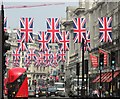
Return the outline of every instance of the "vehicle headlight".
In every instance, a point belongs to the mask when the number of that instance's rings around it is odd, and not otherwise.
[[[55,93],[57,94],[59,92],[56,91]]]
[[[15,94],[15,92],[12,93]]]

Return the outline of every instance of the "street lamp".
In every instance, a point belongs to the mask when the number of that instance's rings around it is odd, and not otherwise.
[[[82,84],[81,95],[84,96],[85,95],[84,84],[84,39],[82,39]]]
[[[79,62],[77,62],[76,65],[76,69],[77,81],[77,97],[79,97],[79,77],[80,69]]]
[[[100,76],[100,87],[99,85],[100,97],[101,97],[102,84],[101,79],[102,74],[102,70],[104,66],[104,54],[102,53],[100,53],[99,58],[99,64]]]
[[[114,79],[114,72],[116,63],[115,60],[115,52],[112,51],[111,54],[111,63],[112,75],[112,97],[113,95],[113,91]]]
[[[90,79],[91,71],[89,71],[88,74],[88,96],[90,93]]]

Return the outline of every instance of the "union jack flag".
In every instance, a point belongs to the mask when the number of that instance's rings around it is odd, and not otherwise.
[[[20,27],[21,37],[24,41],[24,42],[28,43],[32,43],[33,41],[33,32],[32,34],[33,30],[33,18],[20,18]]]
[[[36,55],[35,60],[35,66],[40,66],[41,62],[41,60],[38,55],[37,57]]]
[[[63,31],[62,30],[61,36],[61,40],[59,40],[60,45],[59,43],[59,45],[61,50],[68,51],[69,49],[69,41],[70,43],[69,38],[69,32]]]
[[[20,60],[20,54],[18,48],[17,47],[15,51],[14,49],[12,54],[13,56],[13,60],[17,61]]]
[[[15,67],[19,67],[20,65],[20,60],[17,61],[13,60],[13,64]]]
[[[99,22],[99,34],[100,32],[99,37],[99,41],[102,42],[112,42],[112,17],[101,17],[103,18],[98,18]]]
[[[24,61],[25,66],[28,67],[30,66],[31,62],[30,60],[26,58]]]
[[[41,30],[38,34],[38,42],[40,42],[40,46],[39,46],[41,51],[44,51],[49,49],[48,44],[49,38],[46,32],[42,31],[41,33]]]
[[[85,44],[84,50],[86,51],[90,51],[91,50],[90,43],[90,32],[88,31],[86,31],[86,35]]]
[[[35,51],[35,49],[31,48],[28,50],[27,56],[28,54],[28,59],[30,60],[34,60],[36,56]]]
[[[53,54],[52,52],[52,64],[56,66],[58,66],[58,52],[54,52]]]
[[[59,20],[61,19],[57,18],[48,18],[46,19],[47,25],[47,31],[50,37],[50,41],[48,42],[55,43],[59,41],[59,39],[57,35],[59,35],[60,30],[58,29],[60,29],[60,25]]]
[[[36,59],[35,60],[35,64],[36,66],[40,66],[44,65],[44,56],[43,52],[39,52],[38,55],[40,55],[35,57]]]
[[[59,50],[58,57],[59,55],[59,60],[63,62],[67,61],[66,60],[66,58],[65,51],[63,50]]]
[[[46,67],[51,66],[52,66],[52,64],[51,60],[45,60],[45,63]]]
[[[44,52],[45,60],[48,61],[51,59],[51,51],[49,50]]]
[[[84,18],[73,18],[73,30],[74,28],[73,32],[74,31],[73,35],[74,43],[81,43],[83,38],[84,39],[85,39],[86,31],[86,19]]]
[[[7,17],[4,17],[4,32],[8,31],[7,30]]]
[[[18,48],[19,51],[27,51],[28,50],[27,43],[23,42],[23,39],[21,39],[21,36],[19,31],[17,31],[17,36]]]
[[[30,57],[26,54],[25,58],[24,59],[24,63],[26,67],[29,67],[31,63],[30,59],[27,57]]]

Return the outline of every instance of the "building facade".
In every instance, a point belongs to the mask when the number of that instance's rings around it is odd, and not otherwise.
[[[80,4],[79,7],[73,7],[71,11],[71,7],[67,7],[66,14],[66,24],[70,19],[72,24],[72,20],[71,19],[75,17],[82,17],[86,18],[86,29],[90,31],[90,39],[91,51],[86,51],[84,54],[84,60],[88,59],[88,73],[89,79],[88,86],[88,93],[90,93],[90,89],[95,90],[95,89],[99,89],[100,85],[100,81],[92,83],[94,82],[92,81],[98,77],[100,80],[100,73],[99,66],[96,68],[93,67],[91,63],[91,61],[89,55],[91,53],[98,57],[99,60],[99,54],[98,52],[99,48],[102,49],[108,53],[108,62],[106,67],[105,65],[103,69],[102,70],[103,75],[105,73],[111,72],[112,73],[110,57],[111,51],[114,51],[116,56],[116,66],[114,70],[114,73],[115,73],[120,70],[120,46],[119,48],[120,40],[120,36],[119,29],[120,19],[119,15],[120,11],[120,4],[119,0],[116,2],[107,2],[97,1],[93,2],[86,0],[85,1],[78,3]],[[66,72],[69,72],[67,76],[66,74],[66,80],[72,79],[70,78],[72,77],[76,77],[76,61],[80,63],[80,78],[82,75],[82,56],[80,46],[82,44],[72,44],[73,40],[71,37],[70,42],[70,44],[72,48],[74,48],[74,50],[72,49],[70,49],[68,57],[68,63],[66,66]],[[99,27],[98,18],[102,18],[100,17],[112,17],[112,42],[99,42]],[[110,92],[111,92],[111,90],[115,92],[116,90],[120,89],[120,79],[118,75],[117,76],[117,77],[114,75],[115,82],[114,83],[112,88],[112,80],[108,82],[101,82],[102,84],[102,90],[104,89]],[[101,78],[107,79],[108,78],[104,75],[105,76]],[[70,27],[66,30],[71,30],[71,27]],[[68,23],[66,27],[70,26],[69,25]],[[73,31],[71,33],[73,36]],[[73,47],[75,46],[75,48]],[[92,86],[93,85],[95,86]]]

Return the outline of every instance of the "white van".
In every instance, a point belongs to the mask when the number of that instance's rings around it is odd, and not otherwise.
[[[57,89],[59,97],[60,96],[65,96],[65,83],[59,82],[55,82],[54,85]]]

